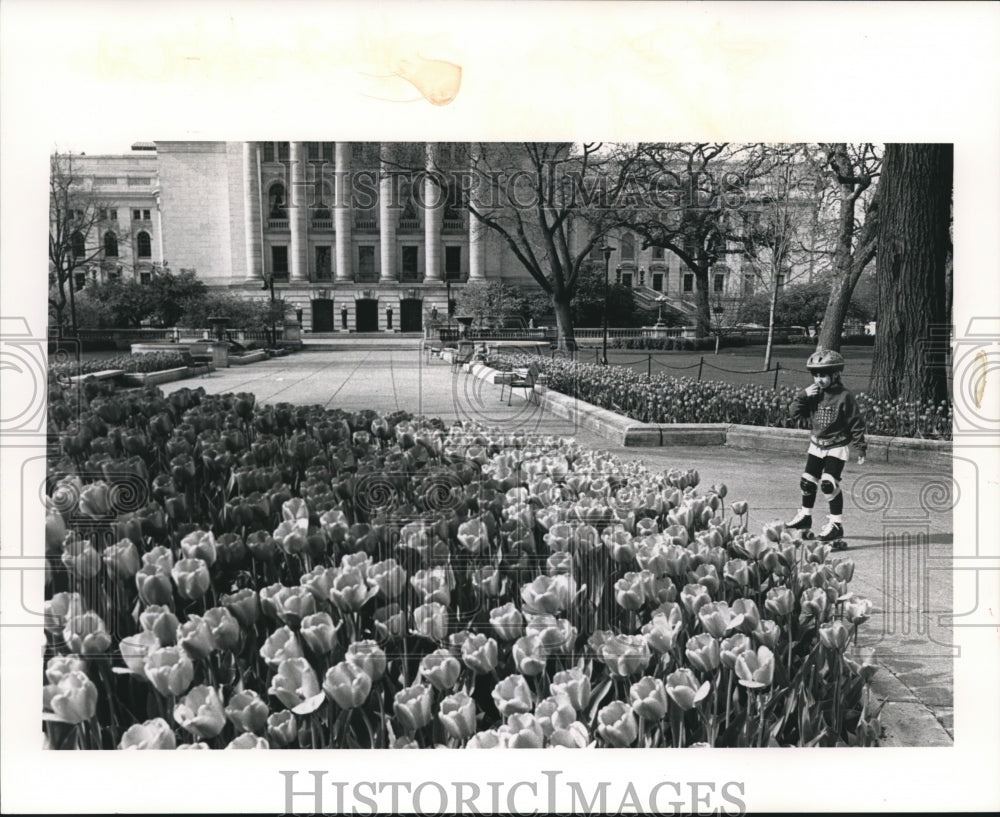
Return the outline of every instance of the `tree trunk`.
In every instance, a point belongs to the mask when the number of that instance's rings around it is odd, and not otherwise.
[[[901,398],[906,401],[941,400],[948,398],[947,378],[948,344],[940,342],[939,330],[950,323],[946,285],[950,211],[953,180],[953,146],[944,144],[887,144],[882,179],[882,195],[877,255],[878,315],[870,391],[875,399]]]
[[[817,348],[840,351],[841,346],[841,337],[848,308],[850,304],[856,282],[851,280],[851,276],[847,275],[834,280],[824,315],[819,328],[817,343]]]
[[[777,273],[775,272],[773,276],[772,286],[769,306],[768,333],[765,351],[765,370],[770,370],[770,365],[773,348],[773,342],[775,315],[778,290]]]
[[[552,298],[553,307],[556,319],[557,331],[557,347],[560,351],[567,352],[575,351],[576,346],[572,316],[570,305],[570,299],[563,293],[553,293]]]

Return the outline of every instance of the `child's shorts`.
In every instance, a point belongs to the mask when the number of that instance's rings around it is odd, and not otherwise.
[[[818,458],[833,457],[847,462],[850,458],[849,446],[841,446],[825,449],[821,448],[814,443],[811,443],[807,453]]]

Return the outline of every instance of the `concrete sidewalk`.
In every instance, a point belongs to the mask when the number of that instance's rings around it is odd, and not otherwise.
[[[872,599],[876,613],[862,628],[861,644],[876,648],[882,670],[876,676],[875,692],[888,703],[883,711],[884,745],[927,746],[951,745],[953,737],[953,654],[950,619],[953,608],[951,501],[939,501],[951,491],[950,469],[940,466],[886,463],[859,465],[851,461],[844,475],[845,526],[856,568],[851,590]],[[629,448],[526,402],[522,390],[515,391],[510,407],[499,399],[501,388],[436,360],[429,361],[421,348],[393,350],[349,349],[334,351],[307,351],[160,386],[167,393],[183,387],[203,387],[208,393],[253,392],[261,403],[317,404],[350,410],[407,411],[449,421],[473,421],[514,430],[574,437],[581,444],[604,449],[624,459],[639,461],[651,469],[697,468],[704,486],[724,482],[728,488],[727,502],[745,500],[749,503],[751,528],[790,517],[799,504],[798,484],[805,456],[776,451],[739,449],[721,445]]]

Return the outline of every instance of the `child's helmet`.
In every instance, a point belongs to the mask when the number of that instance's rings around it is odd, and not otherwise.
[[[810,372],[817,373],[831,373],[843,371],[845,364],[843,356],[838,351],[818,349],[807,360],[807,368]]]

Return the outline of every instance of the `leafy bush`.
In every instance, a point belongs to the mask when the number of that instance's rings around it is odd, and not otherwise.
[[[262,299],[250,300],[230,292],[209,292],[202,297],[185,300],[182,305],[183,313],[178,322],[180,326],[198,328],[210,327],[209,317],[224,317],[228,319],[227,327],[258,330],[270,328],[273,322],[280,327],[290,309],[286,301]]]
[[[789,405],[795,394],[794,389],[782,385],[777,391],[755,384],[733,385],[716,381],[681,378],[660,374],[649,377],[628,367],[581,363],[559,358],[550,359],[522,355],[497,357],[496,365],[522,367],[534,362],[547,374],[552,389],[643,422],[656,423],[732,423],[783,428],[800,427],[789,416]],[[855,393],[861,411],[866,415],[867,434],[935,439],[952,439],[952,409],[947,402],[874,401],[864,392]]]
[[[170,352],[153,352],[137,355],[125,354],[103,358],[76,362],[49,363],[49,374],[62,378],[115,369],[119,369],[127,373],[147,373],[183,367],[189,365],[189,358],[180,353]]]
[[[49,746],[87,748],[314,748],[873,745],[880,731],[869,688],[875,665],[851,646],[872,605],[848,590],[855,564],[830,557],[829,545],[800,542],[776,522],[753,534],[745,525],[746,503],[734,503],[728,516],[723,484],[698,492],[699,473],[677,469],[656,473],[561,439],[411,419],[409,415],[256,404],[253,394],[206,395],[203,389],[119,394],[104,384],[51,392],[49,416],[60,453],[49,465],[46,549],[44,730]]]

